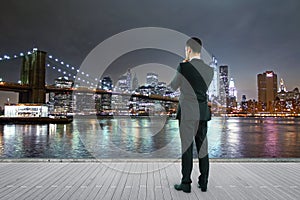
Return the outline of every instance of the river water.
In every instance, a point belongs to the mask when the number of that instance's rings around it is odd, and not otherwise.
[[[104,119],[86,118],[83,117],[79,118],[75,118],[71,124],[29,125],[0,125],[0,158],[57,158],[61,159],[100,158],[107,158],[111,159],[120,158],[167,158],[176,159],[180,157],[181,151],[180,140],[178,130],[178,121],[173,119],[161,119],[145,117],[133,118],[120,118]],[[215,117],[208,123],[209,129],[208,134],[209,154],[211,158],[300,158],[300,118],[231,118]]]

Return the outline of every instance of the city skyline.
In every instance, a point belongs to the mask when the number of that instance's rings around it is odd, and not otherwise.
[[[133,28],[150,26],[155,27],[163,27],[176,30],[191,36],[198,36],[203,39],[204,47],[211,55],[215,55],[221,65],[229,65],[229,76],[234,78],[238,93],[238,100],[244,93],[250,99],[257,99],[257,90],[256,75],[268,70],[273,71],[286,82],[287,90],[292,90],[300,85],[298,77],[300,70],[298,66],[297,56],[300,52],[298,47],[300,30],[298,25],[300,3],[295,0],[291,0],[284,2],[278,0],[272,1],[238,1],[230,0],[225,2],[213,0],[208,2],[189,1],[185,2],[174,1],[170,10],[168,2],[144,2],[143,6],[134,2],[121,2],[117,4],[110,2],[87,2],[75,1],[71,4],[67,2],[52,3],[52,1],[32,2],[9,1],[1,9],[1,20],[0,55],[19,53],[34,47],[53,53],[74,65],[79,66],[88,53],[98,44],[114,34]],[[127,68],[134,67],[148,63],[159,63],[175,69],[181,60],[176,56],[158,52],[143,51],[130,53],[117,60],[112,66],[109,72],[111,74],[123,73]],[[7,64],[0,63],[0,74],[5,79],[11,79],[18,74],[16,65],[6,72]],[[169,78],[167,73],[159,75]],[[187,9],[190,15],[184,15]],[[57,77],[56,73],[51,80]]]
[[[126,71],[130,69],[133,76],[136,75],[138,80],[139,86],[146,85],[147,85],[147,73],[156,73],[158,76],[158,81],[160,82],[164,82],[167,84],[171,81],[175,74],[176,70],[169,67],[169,66],[157,63],[149,63],[145,64],[139,65],[133,68],[128,68]],[[18,97],[17,93],[11,92],[0,91],[1,96],[0,97],[0,106],[4,105],[3,104],[8,102],[13,103],[18,103]],[[234,92],[238,92],[237,99],[238,103],[242,101],[242,95],[246,95],[247,100],[251,100],[252,99],[258,101],[259,101],[259,96],[258,92],[255,98],[248,98],[248,94],[242,94],[237,90]],[[126,75],[126,72],[119,77],[115,79],[112,79],[114,86],[116,86],[118,79],[122,76]],[[277,88],[281,87],[280,86],[280,82],[282,79],[286,82],[286,79],[285,79],[278,77],[277,82]],[[285,86],[286,91],[291,91],[298,87],[292,88],[288,87],[287,86],[285,82]],[[235,79],[236,78],[230,76],[230,74],[229,73],[228,80],[228,86],[229,84],[229,80]],[[268,72],[273,70],[265,70],[264,72],[258,73],[256,75],[256,79],[259,74]],[[110,77],[111,79],[111,75],[107,74],[102,77]],[[222,66],[217,66],[218,70]],[[57,79],[53,79],[53,84],[54,82]],[[151,69],[150,72],[146,70]],[[228,67],[228,72],[230,68],[231,67]],[[163,76],[167,74],[168,74],[168,76]],[[64,77],[62,76],[64,75],[60,76],[58,77]],[[2,78],[1,76],[1,80],[2,82]]]
[[[147,71],[151,68],[153,70],[153,63],[141,72],[146,72],[146,83],[138,85],[137,73],[128,68],[126,74],[121,75],[114,87],[111,77],[107,76],[100,78],[95,78],[94,74],[90,74],[83,70],[70,65],[50,55],[46,58],[46,53],[35,48],[32,52],[28,52],[25,57],[23,53],[20,54],[23,60],[18,83],[12,83],[0,79],[1,90],[7,91],[18,92],[19,94],[17,102],[22,104],[27,103],[48,104],[49,108],[53,114],[70,113],[81,113],[90,114],[94,113],[103,114],[109,114],[114,113],[118,115],[131,114],[136,115],[143,115],[153,112],[157,113],[153,106],[153,101],[149,102],[138,94],[145,95],[146,99],[159,100],[167,101],[162,105],[166,107],[164,113],[170,115],[175,111],[172,99],[169,103],[165,96],[175,97],[179,94],[168,87],[165,82],[160,82],[157,73]],[[272,71],[267,71],[262,74],[257,74],[258,92],[258,101],[251,99],[247,101],[246,95],[242,95],[242,103],[238,104],[237,93],[233,78],[229,76],[229,69],[227,65],[222,65],[217,68],[217,61],[213,58],[210,66],[214,68],[217,88],[213,85],[208,90],[209,99],[212,105],[212,113],[219,115],[225,114],[243,116],[259,116],[263,115],[282,116],[299,115],[300,111],[299,98],[299,89],[297,88],[292,91],[287,91],[286,86],[282,78],[280,80],[280,90],[278,90],[278,83],[277,74]],[[46,68],[60,72],[64,76],[55,79],[55,84],[51,85],[46,83]],[[7,100],[8,106],[14,105],[14,103]],[[6,55],[4,59],[9,61],[10,57]],[[69,79],[68,76],[75,79],[75,81]],[[116,94],[112,94],[111,91],[116,91]],[[74,89],[79,92],[73,93]],[[163,111],[158,111],[161,115]],[[50,62],[53,60],[56,64]],[[158,69],[163,68],[160,65]],[[48,90],[49,96],[46,95]],[[23,111],[19,114],[23,115]],[[94,73],[97,73],[98,68]],[[16,58],[19,56],[12,56]],[[57,64],[61,65],[59,68]],[[34,112],[33,115],[38,114]]]

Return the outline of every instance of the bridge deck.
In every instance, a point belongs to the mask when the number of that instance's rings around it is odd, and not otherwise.
[[[197,187],[197,180],[198,172],[196,163],[194,163],[192,193],[188,194],[174,190],[172,186],[180,181],[180,162],[146,161],[142,162],[134,161],[126,161],[124,162],[112,162],[50,163],[40,162],[32,163],[0,162],[0,199],[36,199],[117,199],[154,199],[163,200],[176,199],[180,200],[187,199],[252,199],[300,199],[300,163],[278,163],[274,162],[270,163],[256,162],[241,163],[229,162],[212,162],[208,190],[206,193],[202,193]]]

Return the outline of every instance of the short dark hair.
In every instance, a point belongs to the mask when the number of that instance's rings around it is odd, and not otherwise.
[[[196,53],[200,53],[201,51],[202,46],[202,42],[199,38],[195,37],[191,37],[186,43],[186,46],[190,47],[192,50],[192,51]]]

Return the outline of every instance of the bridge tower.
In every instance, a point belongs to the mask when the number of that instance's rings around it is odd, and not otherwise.
[[[23,58],[23,62],[20,76],[21,84],[26,84],[30,86],[31,90],[24,92],[20,92],[19,95],[19,103],[33,103],[44,104],[45,102],[45,97],[46,93],[45,86],[45,68],[46,56],[46,52],[41,51],[37,50],[32,53],[32,54],[24,56]]]

